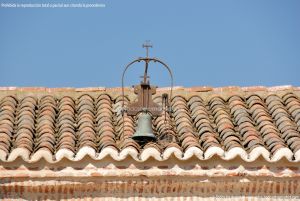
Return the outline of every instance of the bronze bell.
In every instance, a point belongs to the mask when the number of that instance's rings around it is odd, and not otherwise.
[[[144,144],[150,141],[156,141],[156,137],[153,133],[152,126],[152,118],[150,114],[146,112],[142,112],[139,116],[138,123],[136,131],[132,137],[132,139],[136,141],[140,144]]]

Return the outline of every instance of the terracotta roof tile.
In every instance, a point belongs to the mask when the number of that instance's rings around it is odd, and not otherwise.
[[[29,162],[36,162],[42,158],[52,163],[67,157],[71,160],[77,161],[88,155],[98,161],[109,156],[116,160],[123,160],[130,155],[134,159],[140,161],[147,160],[152,157],[156,160],[166,160],[173,155],[181,160],[186,160],[194,155],[201,160],[217,155],[226,161],[238,156],[247,161],[253,161],[261,156],[268,161],[277,161],[282,158],[286,158],[291,161],[300,161],[300,93],[298,88],[289,86],[268,88],[264,87],[226,87],[220,88],[200,87],[186,88],[180,87],[174,90],[174,96],[171,102],[172,114],[166,114],[153,119],[153,129],[159,141],[140,146],[131,137],[135,131],[137,119],[126,115],[122,117],[122,99],[120,89],[99,88],[87,89],[78,89],[16,88],[0,88],[0,161],[12,161],[19,157]],[[153,100],[158,104],[162,104],[161,94],[166,92],[169,88],[159,89]],[[125,105],[133,101],[136,97],[131,90],[126,90]]]

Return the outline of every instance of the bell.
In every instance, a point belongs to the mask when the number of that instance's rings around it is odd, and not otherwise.
[[[152,126],[152,118],[150,114],[146,112],[142,112],[139,116],[138,123],[136,131],[132,137],[132,139],[136,141],[140,144],[144,144],[150,141],[156,141],[156,137],[153,133]]]

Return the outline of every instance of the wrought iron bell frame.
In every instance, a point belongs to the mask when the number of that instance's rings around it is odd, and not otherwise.
[[[144,73],[143,80],[139,86],[142,88],[141,91],[146,90],[148,94],[147,93],[148,97],[151,97],[151,91],[147,91],[147,87],[151,88],[148,78],[148,67],[150,62],[159,63],[168,70],[171,80],[171,84],[169,96],[168,100],[165,100],[169,103],[171,102],[173,90],[173,75],[171,70],[169,66],[165,63],[159,59],[155,58],[149,58],[147,52],[147,57],[141,57],[131,62],[127,65],[126,66],[122,74],[122,113],[123,119],[124,117],[124,113],[127,112],[124,106],[125,99],[124,84],[124,80],[126,72],[133,64],[143,61],[145,62],[145,68]],[[145,107],[138,105],[141,104],[136,102],[138,111],[133,112],[128,114],[131,116],[135,116],[142,112],[146,112],[152,115],[153,116],[159,116],[161,112],[156,112],[150,108],[149,109],[149,105],[145,105],[147,106]],[[167,107],[167,112],[170,112],[169,104],[164,103],[166,104],[161,106],[163,110],[163,107]],[[157,107],[155,103],[153,103],[153,100],[148,100],[148,104],[150,103],[150,104],[154,105],[154,108]],[[161,98],[167,98],[167,95],[163,94]],[[123,133],[124,131],[124,119],[123,120]],[[139,94],[141,99],[143,95],[144,94]],[[156,92],[154,91],[153,95]]]

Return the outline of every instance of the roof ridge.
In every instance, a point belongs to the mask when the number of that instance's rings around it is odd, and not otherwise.
[[[265,91],[273,92],[278,91],[288,90],[292,89],[293,90],[300,91],[300,86],[284,85],[281,85],[277,86],[269,86],[271,87],[263,86],[247,86],[243,87],[239,86],[225,86],[221,87],[203,86],[194,86],[190,87],[178,86],[174,86],[173,89],[174,90],[186,91],[191,92],[210,92],[208,91],[217,92],[240,91],[246,92]],[[57,88],[41,87],[16,87],[13,86],[9,87],[0,87],[0,91],[9,91],[32,92],[62,92],[66,91],[67,92],[87,92],[108,91],[120,91],[123,89],[120,87],[77,87],[79,88],[73,87],[61,87]],[[160,87],[156,90],[160,92],[170,90],[170,87]],[[124,87],[125,91],[128,91],[132,89],[129,87]]]

